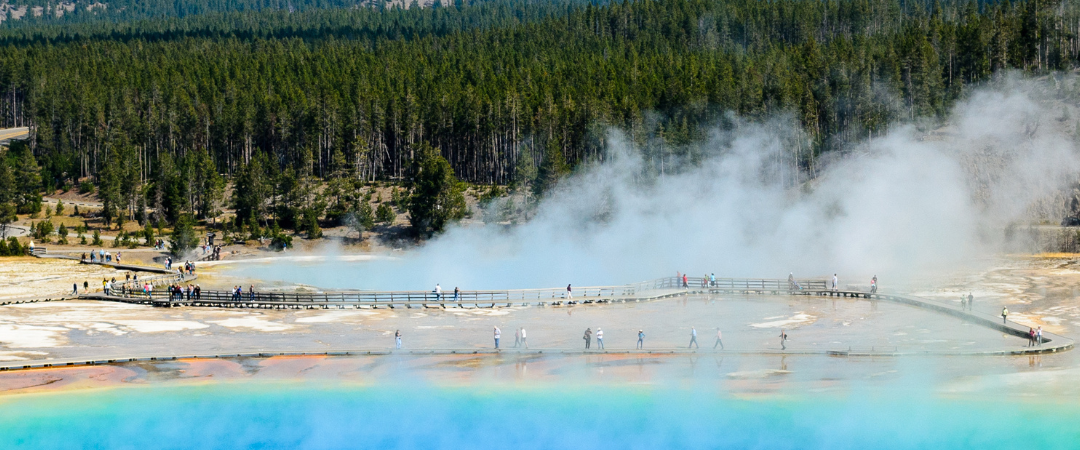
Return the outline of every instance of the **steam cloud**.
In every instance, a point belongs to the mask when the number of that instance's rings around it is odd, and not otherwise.
[[[577,171],[541,202],[534,219],[508,229],[496,226],[456,228],[421,247],[392,260],[345,266],[337,262],[297,267],[287,263],[238,270],[249,276],[290,280],[327,287],[377,289],[429,289],[440,282],[444,289],[481,289],[620,284],[688,272],[692,277],[714,272],[719,277],[829,276],[839,272],[842,282],[866,284],[874,273],[885,279],[908,279],[961,264],[972,264],[1006,248],[1004,228],[1011,223],[1045,214],[1049,220],[1060,221],[1060,194],[1080,169],[1074,134],[1077,126],[1063,100],[1078,96],[1080,85],[1073,76],[1036,81],[1010,76],[974,92],[952,110],[945,126],[922,131],[915,125],[905,125],[853,147],[823,165],[816,179],[793,184],[792,141],[800,132],[782,118],[759,123],[740,121],[730,130],[717,129],[703,146],[706,157],[698,166],[656,179],[642,178],[644,160],[617,129],[610,132],[608,159]]]

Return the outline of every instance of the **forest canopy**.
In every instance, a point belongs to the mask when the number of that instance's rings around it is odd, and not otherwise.
[[[289,8],[270,2],[258,7],[242,3],[146,2],[143,13],[101,15],[91,19],[6,20],[0,28],[0,127],[31,126],[30,152],[41,170],[41,190],[92,181],[112,215],[136,218],[147,204],[170,223],[189,213],[198,218],[213,216],[226,180],[250,186],[255,194],[233,200],[246,221],[280,215],[279,200],[307,222],[326,213],[329,204],[312,185],[340,177],[360,182],[407,181],[418,158],[431,146],[459,179],[472,183],[546,185],[552,170],[602,158],[608,127],[622,127],[635,143],[660,140],[670,145],[642,148],[655,167],[705,138],[705,128],[732,112],[751,119],[789,112],[801,123],[809,138],[796,163],[808,169],[821,154],[884,131],[898,121],[941,116],[969,88],[1008,68],[1038,73],[1075,68],[1080,52],[1077,6],[1060,0],[1011,2],[860,0],[631,0],[614,2],[491,0],[404,9],[381,3],[361,7],[330,1]],[[14,166],[20,159],[13,155],[2,160]]]

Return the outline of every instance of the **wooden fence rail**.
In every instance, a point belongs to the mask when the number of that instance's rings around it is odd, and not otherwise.
[[[285,307],[357,307],[361,305],[373,307],[413,306],[492,307],[498,305],[566,304],[620,301],[638,301],[684,294],[687,290],[704,293],[746,290],[785,293],[796,289],[786,280],[777,279],[687,278],[685,285],[681,278],[671,277],[618,286],[594,286],[574,288],[570,293],[564,288],[466,291],[453,292],[415,291],[335,291],[304,293],[300,292],[243,292],[238,295],[230,291],[204,290],[197,294],[186,289],[186,284],[190,283],[193,276],[163,275],[116,283],[109,297],[115,300],[128,300],[139,303],[149,303],[161,306],[178,305],[208,306]],[[824,290],[826,283],[822,280],[798,280],[798,286],[806,290]],[[185,285],[185,293],[178,296],[161,286],[175,283]],[[150,281],[156,287],[150,292],[144,291],[143,284]]]

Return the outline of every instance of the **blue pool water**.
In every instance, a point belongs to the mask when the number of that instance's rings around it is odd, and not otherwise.
[[[741,399],[720,393],[681,388],[579,386],[414,388],[401,386],[317,385],[310,383],[261,383],[154,386],[0,397],[0,448],[66,449],[73,448],[138,449],[202,448],[211,449],[455,448],[528,449],[534,448],[645,449],[668,448],[861,449],[957,448],[986,449],[1063,449],[1080,447],[1077,403],[1031,403],[992,399],[881,398],[851,395],[791,399],[786,397]]]

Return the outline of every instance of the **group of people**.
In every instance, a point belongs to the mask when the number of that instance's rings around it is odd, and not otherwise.
[[[440,284],[436,284],[436,285],[433,291],[436,297],[437,302],[442,300],[442,289]],[[460,289],[457,287],[455,287],[453,293],[453,301],[458,301],[460,297]]]
[[[1043,340],[1042,335],[1042,330],[1040,325],[1037,329],[1029,328],[1028,336],[1029,340],[1029,347],[1038,345],[1041,346]]]
[[[700,281],[700,287],[716,287],[715,273],[703,275]],[[676,278],[676,284],[680,287],[685,288],[689,288],[689,279],[688,275],[677,271]]]
[[[221,246],[216,246],[208,244],[205,244],[200,246],[201,251],[204,256],[210,254],[209,260],[221,260]]]
[[[241,285],[236,285],[231,290],[231,300],[239,302],[243,300],[243,296],[244,292]],[[248,296],[249,300],[254,300],[255,293],[253,285],[249,285]]]
[[[114,255],[100,248],[98,251],[89,251],[89,262],[94,263],[109,263],[114,261]],[[115,255],[115,261],[118,265],[121,260],[121,253],[118,251]],[[81,255],[81,260],[85,261],[88,260],[86,252]]]
[[[961,304],[962,310],[968,311],[972,309],[974,297],[971,293],[966,297],[961,296]]]
[[[169,286],[168,291],[170,294],[170,301],[195,300],[201,300],[201,286],[188,284],[187,286],[180,284],[173,284]]]

